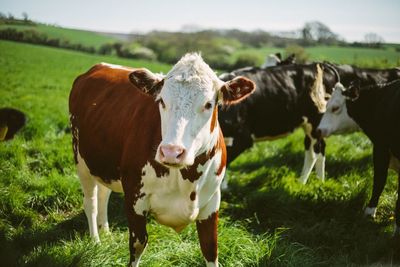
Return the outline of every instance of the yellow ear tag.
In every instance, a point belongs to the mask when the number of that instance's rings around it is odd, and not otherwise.
[[[6,126],[4,126],[0,128],[0,141],[3,141],[5,138],[8,131],[8,127]]]

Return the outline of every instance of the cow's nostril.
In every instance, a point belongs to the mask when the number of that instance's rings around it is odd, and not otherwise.
[[[178,152],[179,153],[176,158],[179,159],[181,159],[183,156],[185,152],[185,150],[183,149],[181,149],[180,153]]]

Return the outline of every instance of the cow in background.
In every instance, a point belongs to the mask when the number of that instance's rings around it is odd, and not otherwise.
[[[169,226],[179,232],[190,223],[196,222],[202,252],[208,266],[218,266],[217,247],[217,224],[220,201],[220,184],[224,175],[226,163],[226,151],[223,136],[218,123],[218,104],[226,106],[238,103],[254,91],[255,87],[253,82],[243,77],[237,77],[229,81],[222,82],[198,54],[187,54],[173,67],[165,77],[158,76],[146,69],[135,69],[107,64],[98,64],[76,79],[71,90],[69,105],[73,143],[74,156],[84,194],[84,209],[88,220],[90,235],[99,242],[98,227],[108,230],[107,206],[111,190],[124,193],[126,215],[128,220],[129,234],[130,266],[138,266],[140,258],[147,244],[148,237],[146,229],[147,214],[152,214],[159,223]]]
[[[400,79],[390,83],[363,87],[353,84],[346,90],[343,85],[337,83],[333,96],[327,104],[327,108],[330,112],[325,113],[317,130],[318,135],[324,137],[334,134],[354,131],[361,128],[371,141],[373,145],[373,163],[374,167],[373,190],[371,198],[365,210],[365,214],[375,217],[378,201],[386,182],[389,167],[396,171],[399,176],[398,196],[395,211],[396,226],[395,231],[395,236],[400,237],[400,128]]]
[[[24,113],[20,111],[13,108],[0,108],[0,141],[2,141],[11,140],[14,136],[26,123],[26,117]]]
[[[256,140],[270,140],[282,137],[292,132],[301,125],[305,133],[304,145],[306,152],[300,181],[305,184],[314,166],[316,167],[317,176],[323,181],[325,174],[325,143],[323,139],[317,136],[315,131],[325,109],[326,99],[334,85],[339,81],[339,77],[334,78],[335,69],[323,64],[316,63],[306,65],[296,64],[264,68],[257,67],[242,69],[220,76],[221,80],[229,80],[239,76],[246,77],[255,82],[257,88],[255,93],[237,105],[221,110],[219,118],[222,130],[226,138],[228,163],[232,161],[245,150],[251,147]],[[324,75],[325,71],[333,74],[325,79]]]

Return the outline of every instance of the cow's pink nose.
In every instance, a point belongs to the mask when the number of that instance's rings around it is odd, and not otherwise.
[[[184,158],[185,153],[185,149],[183,147],[175,145],[161,145],[160,148],[160,159],[162,163],[171,164],[178,164],[182,162]]]

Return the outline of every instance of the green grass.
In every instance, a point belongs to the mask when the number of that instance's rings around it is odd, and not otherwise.
[[[40,33],[44,33],[50,38],[64,40],[68,40],[72,44],[80,44],[85,46],[89,46],[97,48],[104,44],[108,43],[112,43],[118,40],[113,37],[90,31],[81,30],[64,28],[56,26],[42,24],[30,25],[20,25],[2,24],[0,26],[0,30],[8,28],[12,28],[19,31],[30,30],[34,30]]]
[[[371,144],[362,133],[328,138],[327,148],[327,182],[321,183],[313,174],[305,187],[297,183],[303,160],[302,133],[297,130],[293,135],[276,141],[259,143],[239,157],[227,172],[231,191],[224,192],[219,227],[219,258],[222,266],[338,266],[393,265],[398,264],[399,248],[393,247],[391,238],[394,206],[396,198],[396,177],[392,171],[380,202],[376,220],[364,219],[362,212],[371,190]],[[170,66],[142,61],[123,60],[111,57],[101,57],[63,50],[4,41],[0,41],[0,107],[9,106],[23,110],[28,116],[28,124],[12,141],[0,143],[0,258],[2,266],[126,266],[128,259],[128,233],[122,205],[123,200],[121,194],[112,194],[109,207],[112,235],[103,235],[101,245],[94,244],[89,240],[87,223],[82,207],[82,195],[72,159],[71,136],[68,130],[68,94],[74,78],[94,64],[102,61],[131,66],[144,66],[155,72],[160,71],[166,72]],[[204,266],[199,247],[195,226],[191,225],[180,234],[149,219],[149,245],[142,259],[142,266]]]

